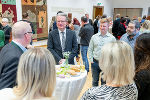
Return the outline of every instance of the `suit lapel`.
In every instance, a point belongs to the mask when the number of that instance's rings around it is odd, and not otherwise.
[[[65,48],[67,48],[67,45],[69,41],[68,41],[70,36],[69,32],[66,28],[66,39],[65,44]]]
[[[58,46],[59,44],[62,50],[62,48],[60,38],[58,30],[57,29],[56,37],[56,41],[58,41]]]

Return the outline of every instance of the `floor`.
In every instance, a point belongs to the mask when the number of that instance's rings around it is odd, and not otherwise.
[[[81,91],[80,96],[79,94],[78,100],[80,100],[80,99],[86,90],[88,90],[91,86],[92,88],[92,79],[91,68],[90,66],[90,70],[87,76],[87,78],[83,88]],[[43,40],[41,41],[35,41],[33,42],[33,46],[38,47],[45,47],[46,49],[47,45],[47,40]],[[82,64],[82,59],[80,56],[80,61]],[[79,62],[78,61],[78,63],[79,63]]]

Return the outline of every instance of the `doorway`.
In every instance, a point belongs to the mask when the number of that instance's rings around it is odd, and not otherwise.
[[[93,6],[93,21],[98,15],[102,16],[103,15],[104,7],[105,6]]]

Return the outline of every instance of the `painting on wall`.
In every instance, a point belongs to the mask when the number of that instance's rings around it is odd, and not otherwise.
[[[47,38],[48,36],[48,30],[47,15],[47,9],[46,0],[22,0],[22,13],[26,13],[27,12],[29,16],[29,21],[31,21],[33,25],[35,32],[37,40]]]
[[[22,0],[22,5],[36,5],[36,0]]]
[[[7,18],[8,18],[10,26],[12,26],[16,21],[17,23],[17,18],[16,5],[16,0],[0,0],[0,17],[1,15],[0,22],[3,16],[4,19],[4,17]]]
[[[46,24],[46,11],[40,11],[39,14],[39,28],[45,28],[46,26],[45,22]]]

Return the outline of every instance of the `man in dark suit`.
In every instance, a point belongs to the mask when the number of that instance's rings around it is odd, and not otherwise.
[[[16,23],[15,23],[12,28],[12,35],[13,39],[11,43],[9,43],[3,47],[0,53],[0,89],[7,88],[13,88],[16,84],[16,76],[17,68],[20,56],[21,56],[24,51],[26,51],[26,48],[24,47],[28,47],[27,46],[31,41],[32,34],[32,30],[30,24],[26,22],[21,21]]]
[[[49,34],[48,41],[47,45],[49,50],[53,55],[55,58],[57,64],[62,64],[65,60],[63,56],[63,52],[68,52],[68,51],[72,53],[69,56],[69,60],[68,58],[69,64],[74,64],[74,57],[76,56],[78,48],[77,46],[78,46],[76,37],[75,32],[68,29],[66,29],[67,22],[66,15],[67,14],[61,13],[57,15],[56,18],[57,25],[58,29],[56,29],[50,32]]]
[[[11,32],[11,28],[8,24],[8,19],[7,18],[3,18],[2,21],[2,27],[3,25],[2,30],[4,31],[5,37],[5,45],[9,43],[10,36]]]

